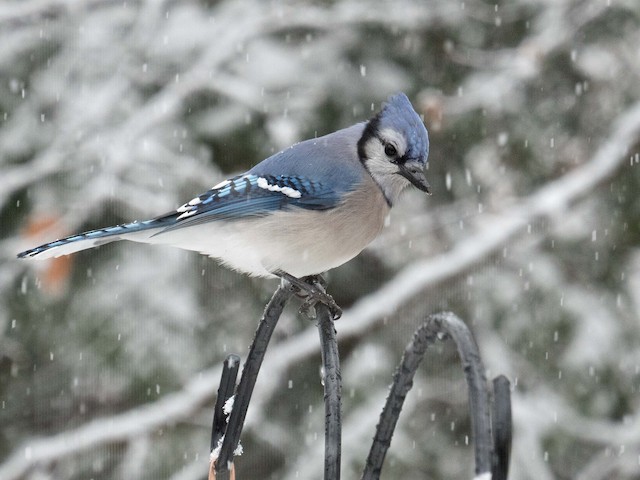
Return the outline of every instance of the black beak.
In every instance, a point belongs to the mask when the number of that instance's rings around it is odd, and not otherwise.
[[[399,169],[397,173],[405,178],[413,185],[420,190],[425,192],[430,195],[431,193],[429,184],[424,174],[423,170],[420,166],[416,165],[410,165],[405,163],[397,165]]]

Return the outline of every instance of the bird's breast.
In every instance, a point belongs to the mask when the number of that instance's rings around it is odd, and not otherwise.
[[[268,271],[279,269],[296,276],[302,276],[320,273],[343,264],[354,257],[377,237],[384,225],[385,219],[389,212],[389,207],[382,193],[372,180],[368,180],[367,188],[359,188],[347,194],[342,202],[334,208],[323,211],[314,211],[299,209],[278,212],[269,216],[259,228],[264,236],[262,241],[265,254],[262,261]]]

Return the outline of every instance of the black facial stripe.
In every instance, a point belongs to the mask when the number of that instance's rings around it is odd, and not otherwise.
[[[359,140],[357,145],[358,155],[361,162],[364,163],[366,159],[366,153],[364,147],[368,140],[372,138],[376,138],[380,139],[379,134],[379,114],[374,117],[367,123],[360,139]]]

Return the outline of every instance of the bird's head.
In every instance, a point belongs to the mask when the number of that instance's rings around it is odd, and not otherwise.
[[[362,135],[358,143],[358,153],[361,161],[381,188],[390,204],[394,203],[402,189],[411,184],[426,193],[430,193],[430,187],[424,174],[429,148],[428,133],[422,121],[413,108],[405,94],[399,93],[389,98],[379,113],[367,122]]]

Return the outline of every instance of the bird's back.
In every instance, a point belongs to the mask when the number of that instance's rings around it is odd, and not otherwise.
[[[248,173],[259,175],[274,175],[299,176],[313,180],[319,179],[332,186],[333,190],[341,194],[349,191],[368,175],[357,154],[357,143],[362,134],[365,124],[360,123],[317,138],[303,141],[277,153],[266,159],[251,169]]]

